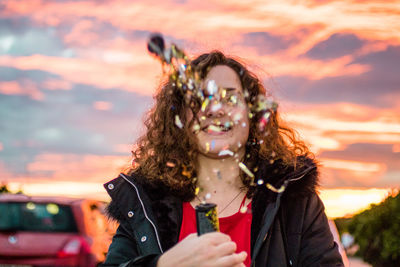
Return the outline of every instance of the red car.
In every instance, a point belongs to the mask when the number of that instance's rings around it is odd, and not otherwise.
[[[0,266],[26,266],[59,266],[90,267],[95,266],[104,260],[116,226],[108,223],[103,211],[105,203],[94,200],[59,197],[32,197],[20,194],[0,194]]]

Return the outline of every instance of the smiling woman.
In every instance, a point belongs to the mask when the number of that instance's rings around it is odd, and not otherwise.
[[[304,143],[299,141],[291,128],[283,125],[278,116],[276,104],[269,100],[265,89],[257,77],[246,69],[240,62],[217,51],[213,51],[179,65],[178,70],[171,73],[167,82],[162,84],[156,96],[156,102],[145,123],[148,131],[137,141],[137,149],[133,152],[134,166],[127,172],[104,185],[112,199],[108,209],[110,216],[119,221],[120,225],[111,245],[104,266],[316,266],[342,266],[342,260],[329,228],[323,205],[316,193],[316,186],[318,182],[316,164]],[[196,236],[196,207],[207,202],[216,204],[220,209],[216,229],[221,231]],[[163,53],[164,47],[162,40],[156,38],[153,49],[159,49],[161,57],[169,64],[186,57],[169,58],[169,53]],[[179,55],[180,51],[175,48],[171,52]]]

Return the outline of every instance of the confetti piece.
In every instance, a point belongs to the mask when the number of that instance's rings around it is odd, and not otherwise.
[[[173,168],[171,167],[175,167],[175,163],[171,162],[167,162],[166,164],[167,166]]]
[[[205,196],[205,199],[210,199],[211,198],[211,194],[209,193],[208,192]]]
[[[240,212],[242,213],[246,213],[248,209],[247,206],[244,206],[240,208]]]
[[[240,162],[239,165],[239,166],[249,177],[254,178],[254,174],[250,171],[244,163]]]
[[[195,195],[198,195],[200,190],[199,186],[198,188],[197,186],[195,189]]]
[[[230,95],[228,102],[234,105],[236,105],[238,103],[238,99],[236,95],[232,95],[231,97]]]
[[[181,129],[183,128],[183,125],[178,115],[175,115],[175,125]]]
[[[207,141],[206,143],[206,152],[209,152],[210,148],[210,145]]]
[[[186,166],[184,165],[183,164],[183,168],[182,175],[183,175],[189,178],[191,177],[191,173],[188,171]]]
[[[265,182],[261,179],[259,179],[257,182],[258,185],[261,185]]]
[[[218,156],[224,156],[226,155],[233,156],[234,154],[231,150],[225,149],[227,150],[221,150],[218,154]]]
[[[271,185],[272,184],[267,183],[266,186],[268,189],[272,191],[277,193],[281,193],[285,191],[286,187],[283,185],[278,189]]]
[[[217,171],[217,176],[220,181],[222,178],[221,172],[218,170]]]
[[[209,95],[213,96],[214,95],[218,92],[218,87],[215,81],[213,80],[209,80],[211,81],[208,81],[207,87],[207,91]]]
[[[211,149],[214,149],[215,147],[215,140],[212,140],[211,143]]]
[[[201,111],[204,112],[209,102],[209,99],[207,98],[202,102]]]
[[[226,89],[222,89],[221,93],[221,97],[224,98],[225,98],[226,94]]]

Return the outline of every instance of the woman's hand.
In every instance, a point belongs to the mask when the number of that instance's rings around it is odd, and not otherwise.
[[[236,245],[228,235],[218,232],[213,232],[198,236],[195,234],[191,234],[162,255],[158,260],[157,267],[174,267],[178,266],[187,267],[198,266],[196,267],[207,266],[224,267],[226,266],[245,267],[244,263],[243,263],[247,256],[246,252],[235,253],[236,251]]]

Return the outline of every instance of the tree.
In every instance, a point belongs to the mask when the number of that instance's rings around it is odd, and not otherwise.
[[[0,185],[0,194],[3,193],[10,193],[12,192],[8,189],[7,184],[4,184]]]
[[[357,255],[362,257],[364,261],[370,263],[376,267],[387,266],[389,267],[400,266],[400,193],[398,192],[386,198],[384,201],[377,205],[371,205],[369,209],[362,212],[354,216],[348,224],[346,228],[354,236],[355,242],[359,245],[359,249]]]

